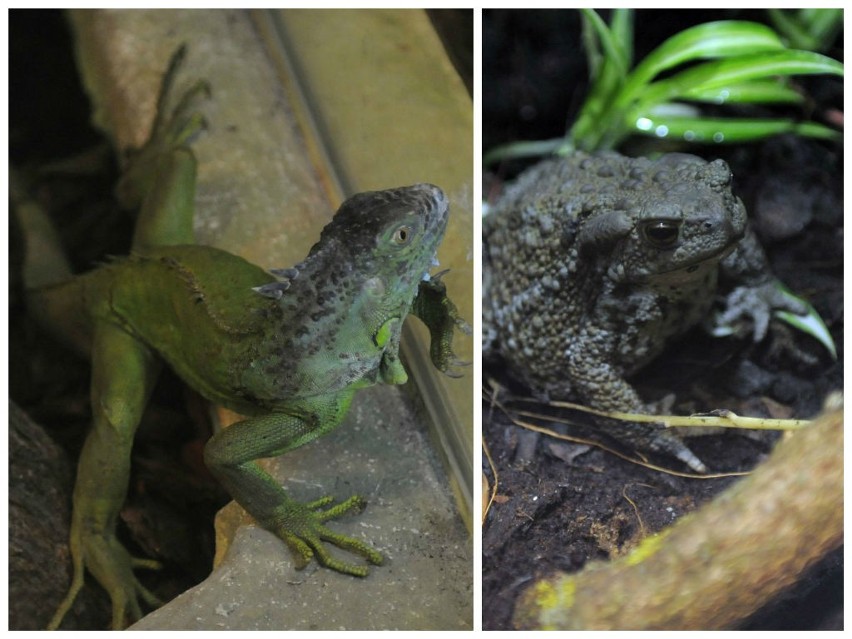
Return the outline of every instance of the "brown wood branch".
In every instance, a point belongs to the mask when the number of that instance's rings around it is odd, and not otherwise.
[[[596,562],[572,576],[561,573],[534,583],[521,597],[515,609],[514,624],[520,629],[730,629],[792,584],[808,567],[843,542],[843,451],[842,410],[824,415],[809,428],[792,434],[778,445],[767,462],[708,505],[658,535],[645,540],[631,554],[608,563]]]

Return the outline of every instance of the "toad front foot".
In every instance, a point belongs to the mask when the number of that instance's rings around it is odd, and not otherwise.
[[[742,286],[733,290],[726,299],[726,309],[715,318],[715,328],[721,334],[725,334],[725,329],[732,329],[735,333],[746,334],[750,331],[755,342],[760,342],[765,337],[774,311],[785,311],[794,315],[805,315],[808,309],[805,303],[786,292],[773,280],[758,286]]]

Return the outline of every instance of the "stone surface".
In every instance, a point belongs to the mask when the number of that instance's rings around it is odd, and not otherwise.
[[[353,403],[352,411],[337,431],[285,456],[267,462],[270,470],[281,478],[292,497],[306,502],[330,494],[341,500],[357,492],[369,502],[364,512],[329,523],[334,530],[365,539],[386,556],[385,564],[372,568],[369,576],[362,579],[339,574],[313,564],[297,572],[288,548],[270,533],[247,521],[244,511],[233,503],[221,512],[216,524],[222,536],[235,535],[225,558],[206,581],[140,621],[131,629],[237,629],[248,630],[301,629],[305,630],[470,629],[472,622],[472,549],[436,457],[427,453],[430,447],[425,433],[409,419],[414,413],[408,397],[400,389],[383,387],[363,390]],[[339,556],[345,556],[338,548],[331,551]]]

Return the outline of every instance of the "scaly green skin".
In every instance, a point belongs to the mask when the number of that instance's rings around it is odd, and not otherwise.
[[[383,556],[364,542],[329,531],[323,522],[365,505],[358,495],[322,511],[333,500],[328,496],[308,504],[295,503],[255,461],[292,450],[335,428],[345,415],[356,390],[376,383],[401,384],[408,378],[398,358],[401,325],[411,311],[431,328],[433,364],[446,373],[459,364],[451,350],[453,328],[465,328],[440,281],[425,279],[447,224],[448,202],[439,188],[426,184],[357,195],[345,201],[305,260],[292,268],[269,272],[213,247],[193,246],[192,227],[195,161],[186,143],[203,123],[196,115],[185,116],[192,100],[185,98],[168,121],[158,116],[152,136],[126,172],[120,191],[132,203],[142,204],[132,255],[61,284],[32,291],[30,302],[44,322],[91,356],[94,425],[81,454],[75,491],[70,545],[75,569],[72,586],[50,625],[57,628],[80,588],[87,569],[111,594],[115,629],[141,616],[139,598],[157,603],[135,578],[132,568],[153,563],[133,559],[115,538],[115,521],[126,494],[132,438],[163,361],[206,398],[250,417],[214,435],[204,450],[208,466],[238,503],[291,547],[301,568],[314,556],[323,565],[350,575],[366,576],[367,566],[349,564],[330,555],[322,542],[328,542],[380,565]],[[166,91],[178,57],[163,82]]]

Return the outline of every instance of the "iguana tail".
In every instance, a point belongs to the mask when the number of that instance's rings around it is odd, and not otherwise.
[[[13,169],[10,173],[10,197],[13,210],[19,224],[26,246],[23,274],[25,288],[29,290],[57,283],[71,278],[72,274],[71,268],[62,248],[56,231],[49,217],[40,204],[27,193],[22,180]]]
[[[18,222],[25,245],[25,254],[22,272],[28,312],[39,324],[77,352],[88,356],[91,337],[88,315],[84,306],[83,285],[79,278],[72,278],[73,274],[60,242],[55,228],[41,205],[27,194],[14,172],[10,172],[10,196],[12,208]]]

